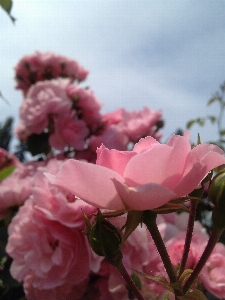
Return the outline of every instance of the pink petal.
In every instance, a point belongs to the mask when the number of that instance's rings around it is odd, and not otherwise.
[[[143,138],[142,137],[139,141],[139,142],[134,145],[134,147],[133,151],[139,153],[147,148],[151,147],[157,144],[159,144],[159,142],[157,140],[150,136],[147,137]]]
[[[225,164],[225,160],[224,153],[218,146],[210,144],[201,144],[192,149],[187,159],[186,167],[182,176],[182,178],[178,184],[172,190],[179,196],[183,195],[187,195],[195,189],[198,188],[201,182],[205,177],[208,173],[210,171],[220,165]]]
[[[124,177],[127,183],[134,186],[151,183],[157,183],[162,185],[171,190],[177,183],[180,180],[183,173],[187,156],[191,150],[189,141],[186,137],[178,136],[174,136],[169,140],[168,144],[156,144],[151,147],[147,150],[142,152],[135,156],[130,159],[124,172]]]
[[[136,187],[130,187],[120,182],[115,179],[113,179],[114,184],[125,205],[128,210],[147,210],[157,208],[165,204],[176,197],[175,193],[160,185],[152,183]]]
[[[128,162],[136,153],[132,151],[119,151],[114,149],[110,150],[103,145],[101,145],[97,150],[97,159],[96,164],[99,165],[103,166],[115,171],[121,175],[122,177],[125,168]]]
[[[116,210],[124,209],[124,205],[121,200],[111,179],[115,178],[115,179],[124,183],[124,179],[117,173],[107,168],[93,164],[70,159],[64,163],[59,171],[55,176],[45,172],[45,176],[49,179],[51,183],[64,188],[68,190],[86,202],[94,206],[101,208],[105,208],[109,209]]]

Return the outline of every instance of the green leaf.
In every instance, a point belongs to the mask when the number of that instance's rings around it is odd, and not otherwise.
[[[195,289],[196,290],[190,290],[184,295],[186,296],[178,296],[178,299],[181,300],[207,300],[207,299],[203,293],[199,290]]]
[[[220,132],[220,135],[224,136],[225,134],[225,130],[220,130],[219,134]]]
[[[216,101],[221,102],[222,100],[222,98],[217,95],[213,96],[208,102],[207,105],[210,105]]]
[[[187,280],[190,276],[193,271],[192,269],[188,269],[184,270],[184,271],[181,275],[179,279],[180,282],[182,286],[184,285]]]
[[[13,172],[15,168],[15,166],[10,166],[5,168],[0,171],[0,181],[4,180],[6,178],[11,175],[12,171]]]
[[[199,124],[197,125],[204,126],[205,122],[205,118],[198,118],[197,120],[196,118],[196,122]]]
[[[168,293],[164,296],[163,300],[171,300],[169,298],[169,294]]]
[[[207,116],[207,117],[211,122],[213,125],[216,121],[218,119],[214,116],[210,115],[211,116]]]
[[[190,120],[187,124],[186,126],[188,130],[189,129],[196,123],[196,120]]]
[[[123,244],[126,241],[129,236],[136,228],[142,221],[143,213],[142,211],[129,211],[127,215],[127,220],[125,226],[125,233],[123,237]]]
[[[6,12],[9,16],[11,18],[12,22],[15,22],[16,19],[11,15],[11,11],[13,3],[12,0],[0,0],[0,5]]]
[[[137,274],[151,280],[160,284],[169,291],[173,293],[174,293],[174,289],[173,289],[168,281],[165,277],[161,276],[151,276],[147,274],[140,272],[136,270],[134,270]]]

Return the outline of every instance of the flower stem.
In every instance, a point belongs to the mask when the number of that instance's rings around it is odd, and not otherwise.
[[[137,287],[131,278],[124,266],[121,260],[120,263],[117,265],[115,265],[118,270],[123,277],[129,287],[133,293],[137,298],[139,300],[144,300],[144,299]]]
[[[177,283],[177,279],[174,268],[172,264],[166,248],[159,231],[156,222],[157,213],[150,211],[145,211],[143,217],[143,221],[146,225],[153,239],[158,251],[160,255],[165,268],[171,283]]]
[[[194,200],[192,201],[190,201],[190,212],[188,221],[187,230],[184,247],[180,268],[178,277],[180,277],[183,272],[185,269],[190,249],[191,242],[193,231],[195,218],[196,214],[196,210],[198,202]]]
[[[209,239],[205,249],[200,259],[195,268],[186,282],[183,287],[183,290],[184,294],[190,289],[193,283],[198,276],[208,259],[212,252],[222,233],[224,229],[225,228],[213,228]]]

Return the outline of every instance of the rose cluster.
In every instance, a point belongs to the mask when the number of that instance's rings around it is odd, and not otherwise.
[[[148,108],[129,112],[122,108],[106,114],[101,114],[101,104],[91,89],[79,86],[79,82],[85,79],[88,72],[75,61],[59,55],[38,52],[22,59],[15,68],[16,72],[17,89],[21,89],[24,96],[20,109],[20,123],[16,129],[16,135],[25,144],[32,155],[42,154],[35,160],[22,163],[13,155],[0,148],[0,226],[8,227],[8,238],[5,257],[12,258],[10,270],[12,277],[22,284],[26,299],[31,300],[47,299],[52,300],[96,300],[125,300],[134,299],[132,291],[126,284],[119,271],[109,261],[106,256],[98,256],[90,246],[86,218],[94,223],[99,207],[106,214],[116,211],[123,212],[114,218],[112,216],[108,219],[126,241],[121,246],[124,266],[130,276],[136,281],[144,299],[162,299],[168,292],[163,284],[140,275],[140,272],[152,276],[160,276],[169,281],[169,275],[158,252],[154,239],[148,232],[144,218],[133,227],[127,237],[127,228],[131,223],[129,217],[131,212],[138,213],[161,211],[156,220],[158,229],[172,263],[177,268],[181,261],[185,243],[188,212],[177,212],[170,207],[189,208],[182,203],[188,200],[191,192],[201,190],[203,182],[211,170],[225,163],[224,152],[215,145],[203,144],[193,147],[190,142],[190,134],[186,131],[183,136],[173,135],[164,145],[159,142],[161,135],[159,129],[163,126],[162,113]],[[220,298],[225,297],[225,246],[218,242],[198,277],[199,286],[203,287]],[[192,270],[196,267],[208,241],[209,237],[202,225],[197,220],[194,224],[193,237],[187,261],[186,268]],[[174,297],[169,291],[170,300]]]
[[[29,196],[21,207],[9,226],[9,238],[6,251],[13,259],[11,267],[11,273],[14,278],[23,283],[24,290],[28,300],[39,299],[108,299],[120,299],[129,300],[129,292],[125,283],[116,269],[108,263],[106,259],[95,254],[91,249],[84,234],[85,228],[83,213],[90,217],[98,211],[94,206],[87,204],[63,188],[52,185],[42,173],[49,172],[56,174],[64,162],[52,158],[46,165],[37,167],[32,180]],[[134,269],[148,274],[168,277],[154,243],[144,226],[138,226],[135,231],[131,234],[122,248],[124,263],[130,275],[134,273]],[[180,261],[184,244],[188,213],[177,214],[173,213],[166,215],[159,215],[157,221],[158,227],[170,255],[172,262],[176,266]],[[204,287],[221,298],[225,296],[223,269],[225,262],[225,246],[218,243],[199,278]],[[188,268],[193,269],[202,253],[209,237],[200,223],[195,222],[194,235],[187,264]],[[160,284],[152,282],[144,277],[139,277],[142,293],[146,299],[156,299],[165,295],[166,291]],[[113,225],[120,228],[124,225],[126,220],[125,215],[112,220]]]
[[[39,142],[32,154],[48,153],[66,153],[78,159],[83,159],[94,162],[96,158],[96,148],[103,143],[110,148],[115,148],[119,150],[126,150],[131,144],[136,142],[142,137],[149,135],[159,139],[161,135],[158,130],[162,124],[162,115],[161,111],[155,111],[146,107],[142,110],[138,111],[127,112],[124,108],[111,113],[103,114],[100,111],[102,106],[92,90],[80,86],[76,83],[72,82],[72,79],[85,79],[87,73],[79,66],[77,62],[64,57],[49,53],[42,53],[37,52],[33,55],[24,57],[15,68],[17,81],[21,83],[16,86],[24,92],[24,99],[20,108],[20,123],[16,129],[16,135],[22,141],[27,142],[28,146],[35,140]],[[35,77],[35,81],[27,83],[27,78]],[[37,74],[36,76],[27,75],[27,71]],[[63,73],[59,71],[63,64]],[[27,89],[23,88],[26,82]],[[47,69],[48,77],[46,74]]]

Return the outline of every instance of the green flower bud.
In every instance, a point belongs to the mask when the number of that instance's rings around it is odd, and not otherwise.
[[[216,175],[209,186],[208,193],[209,200],[215,205],[212,215],[213,226],[220,229],[225,228],[225,172],[221,172]]]
[[[220,172],[222,173],[218,173],[213,179],[209,187],[208,191],[208,195],[209,199],[215,206],[216,207],[224,211],[225,211],[225,172]]]
[[[122,259],[122,253],[120,247],[122,240],[121,236],[117,228],[108,221],[103,217],[99,210],[95,222],[92,226],[85,216],[87,230],[87,234],[90,245],[94,252],[100,256],[105,256],[108,261],[112,264],[117,265]]]

